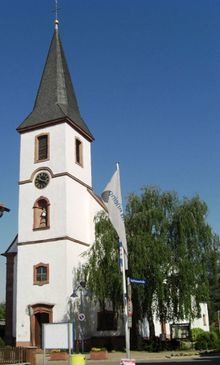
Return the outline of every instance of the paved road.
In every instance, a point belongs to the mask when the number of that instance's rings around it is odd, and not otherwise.
[[[141,359],[136,358],[136,365],[148,365],[152,364],[159,365],[165,364],[166,365],[175,365],[173,364],[182,365],[220,365],[220,355],[201,356],[187,357],[174,357],[168,358],[162,353],[160,357],[159,353],[158,356],[147,356],[147,358]],[[86,365],[120,365],[120,356],[114,356],[113,358],[106,360],[100,360],[96,361],[87,359],[86,361]],[[70,361],[50,361],[47,356],[45,360],[45,365],[71,365]],[[43,365],[43,356],[38,354],[37,358],[36,365]],[[140,352],[139,355],[140,357]],[[73,364],[76,365],[78,364]]]
[[[189,358],[185,359],[178,358],[172,359],[164,359],[158,360],[160,359],[155,360],[152,360],[137,362],[136,365],[142,365],[146,364],[148,365],[150,364],[155,365],[153,364],[162,365],[175,365],[173,364],[182,365],[220,365],[220,356],[208,356],[204,357],[200,357],[193,359]]]

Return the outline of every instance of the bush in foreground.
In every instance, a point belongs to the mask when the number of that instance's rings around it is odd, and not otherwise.
[[[216,349],[220,347],[220,341],[219,337],[216,332],[212,331],[208,332],[203,331],[203,333],[198,334],[197,339],[195,345],[195,349],[200,350],[205,350]]]

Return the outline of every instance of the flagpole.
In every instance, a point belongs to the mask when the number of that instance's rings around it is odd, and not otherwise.
[[[127,285],[125,269],[125,251],[123,245],[122,246],[122,272],[123,292],[123,297],[124,315],[125,335],[125,343],[126,349],[127,359],[130,359],[130,330],[128,326],[128,310],[127,291]],[[120,182],[120,175],[119,164],[117,161],[116,166],[118,172],[119,180]]]

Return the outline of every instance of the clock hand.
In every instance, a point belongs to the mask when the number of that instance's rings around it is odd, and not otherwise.
[[[39,183],[40,182],[44,182],[44,179],[40,178],[38,178]]]

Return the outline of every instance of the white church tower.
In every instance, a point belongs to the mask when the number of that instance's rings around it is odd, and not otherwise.
[[[17,346],[41,346],[41,333],[42,323],[49,322],[59,322],[68,320],[68,302],[73,289],[74,270],[82,259],[81,255],[94,241],[94,217],[101,208],[101,200],[92,192],[91,163],[91,143],[94,138],[81,116],[65,58],[58,30],[58,22],[56,19],[54,32],[33,110],[17,129],[20,134],[20,162],[18,236],[6,252],[8,270],[7,277],[6,299],[7,303],[7,322],[6,337],[10,343],[14,338]]]

